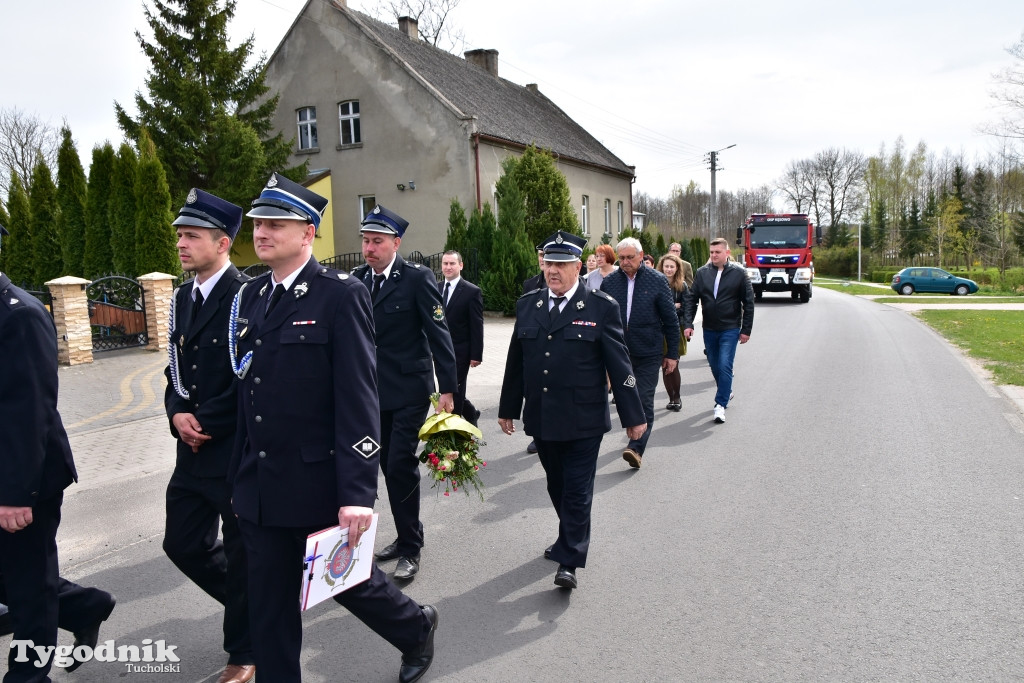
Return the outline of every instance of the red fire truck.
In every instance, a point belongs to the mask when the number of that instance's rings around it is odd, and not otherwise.
[[[812,246],[821,242],[821,230],[809,222],[807,214],[752,214],[737,231],[737,244],[745,247],[744,263],[757,300],[761,299],[764,292],[790,292],[793,299],[807,304],[812,295],[812,284],[814,272]]]

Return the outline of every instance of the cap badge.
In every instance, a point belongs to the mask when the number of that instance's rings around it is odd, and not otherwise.
[[[378,205],[373,208],[372,213],[377,214],[379,214],[381,211],[381,207]]]
[[[186,203],[191,204],[195,203],[198,199],[196,189],[192,188],[188,194],[186,199]]]
[[[270,177],[267,183],[266,187],[272,188],[277,186],[278,182],[276,173]]]
[[[556,237],[555,242],[557,244],[562,244],[564,241],[561,235],[560,234]]]

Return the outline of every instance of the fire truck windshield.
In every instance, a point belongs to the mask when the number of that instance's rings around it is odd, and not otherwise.
[[[808,244],[808,232],[807,225],[778,225],[768,224],[766,225],[759,225],[750,228],[750,247],[755,249],[782,248],[806,248]]]

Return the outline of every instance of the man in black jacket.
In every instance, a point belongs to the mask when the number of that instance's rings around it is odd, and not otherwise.
[[[706,355],[717,385],[714,412],[714,422],[725,423],[725,411],[732,396],[733,364],[738,343],[746,343],[750,337],[754,315],[754,296],[752,287],[742,266],[730,261],[730,244],[723,238],[715,238],[710,244],[710,262],[697,270],[693,285],[685,295],[683,323],[685,337],[689,340],[693,332],[693,323],[699,301],[703,314],[703,335]]]
[[[230,247],[241,225],[242,208],[194,187],[174,223],[178,237],[177,250],[183,269],[197,274],[174,292],[165,405],[172,435],[177,439],[177,461],[166,491],[166,519],[163,549],[173,563],[201,589],[225,607],[223,630],[228,662],[217,683],[246,683],[254,678],[254,661],[249,632],[246,554],[236,518],[231,508],[231,491],[226,477],[236,434],[237,416],[236,379],[229,360],[227,330],[232,299],[247,278],[230,263]],[[223,543],[217,538],[222,524]]]
[[[479,287],[462,278],[463,260],[459,252],[453,250],[443,253],[441,266],[445,281],[441,287],[442,301],[455,354],[458,382],[458,389],[454,396],[454,412],[476,426],[481,413],[465,395],[469,369],[481,365],[483,357],[483,339],[484,327],[482,293]]]
[[[602,282],[601,289],[617,301],[637,387],[647,419],[647,428],[639,438],[631,438],[623,453],[623,459],[633,468],[640,467],[654,423],[654,397],[661,369],[671,374],[678,364],[679,324],[672,293],[665,275],[644,264],[642,246],[636,238],[625,238],[616,245],[620,268],[607,276]]]
[[[58,381],[57,336],[51,315],[35,297],[14,285],[6,275],[0,272],[0,420],[0,602],[9,606],[9,623],[14,641],[31,641],[36,648],[56,646],[58,625],[75,633],[74,646],[96,647],[100,623],[108,618],[116,600],[105,591],[76,585],[59,577],[56,535],[60,520],[64,489],[78,479],[69,442],[57,408]],[[34,654],[18,659],[19,648],[11,648],[5,681],[46,681],[54,659],[49,656],[44,660]],[[83,660],[74,660],[67,670],[75,670]],[[9,234],[0,226],[0,236]]]

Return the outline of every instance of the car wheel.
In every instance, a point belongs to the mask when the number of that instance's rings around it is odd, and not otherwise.
[[[969,294],[969,286],[962,284],[955,287],[955,294],[959,296],[965,296]]]
[[[900,294],[909,296],[913,294],[915,290],[914,289],[913,285],[908,283],[901,286],[900,290]]]

